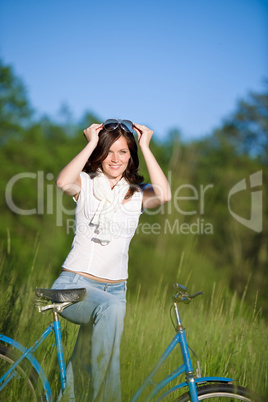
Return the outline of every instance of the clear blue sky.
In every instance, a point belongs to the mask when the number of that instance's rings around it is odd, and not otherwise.
[[[68,104],[74,118],[79,119],[87,109],[103,119],[114,117],[125,118],[150,126],[159,138],[163,138],[171,128],[179,128],[186,140],[207,134],[234,110],[238,99],[246,97],[249,91],[260,91],[264,89],[263,83],[268,74],[268,0],[147,0],[123,1],[115,0],[0,0],[0,56],[5,64],[10,64],[26,86],[31,103],[39,114],[57,115],[62,104]]]

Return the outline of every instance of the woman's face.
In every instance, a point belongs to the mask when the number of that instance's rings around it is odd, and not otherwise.
[[[118,179],[117,181],[121,180],[122,175],[126,169],[131,155],[128,146],[126,139],[121,135],[112,145],[106,158],[102,162],[102,170],[108,179],[113,180]]]

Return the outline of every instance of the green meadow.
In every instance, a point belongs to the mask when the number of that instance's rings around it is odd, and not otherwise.
[[[262,93],[253,93],[233,106],[234,112],[212,132],[203,138],[189,142],[185,141],[179,129],[171,130],[163,141],[152,140],[151,148],[170,181],[173,197],[171,202],[156,210],[146,211],[142,214],[136,234],[131,243],[129,255],[129,271],[126,318],[121,350],[121,369],[123,401],[128,401],[175,334],[170,318],[170,298],[174,290],[171,285],[176,282],[187,286],[189,293],[205,291],[190,304],[179,306],[189,343],[201,362],[202,375],[227,376],[265,396],[268,396],[268,341],[267,320],[268,316],[267,275],[267,199],[268,99],[267,87]],[[0,331],[26,345],[30,345],[52,319],[51,313],[39,314],[34,304],[34,287],[49,288],[60,272],[62,263],[69,251],[74,233],[74,204],[71,198],[63,195],[55,186],[56,174],[84,147],[83,127],[102,120],[89,111],[77,121],[56,122],[48,116],[36,119],[22,83],[14,74],[11,68],[0,63],[1,93],[0,111],[1,207],[0,246]],[[46,343],[37,352],[37,357],[44,366],[56,397],[59,385],[55,348]],[[62,319],[64,349],[67,361],[72,351],[78,327]],[[180,364],[179,352],[175,350],[159,372],[160,377]],[[146,181],[150,181],[141,156],[140,169]]]
[[[201,372],[203,376],[225,376],[235,379],[237,384],[243,385],[264,395],[268,392],[267,364],[268,358],[268,332],[267,323],[262,316],[257,294],[253,303],[249,305],[245,302],[247,287],[241,299],[236,292],[229,291],[224,281],[213,282],[211,290],[193,300],[190,304],[180,304],[180,314],[186,331],[188,343],[198,357],[201,364]],[[164,285],[163,275],[156,286],[145,285],[137,281],[136,288],[128,292],[127,311],[121,349],[121,372],[123,401],[128,401],[159,358],[175,334],[170,317],[171,296],[174,292],[172,283]],[[17,278],[11,265],[8,275],[4,267],[8,266],[1,260],[1,286],[2,290],[0,298],[2,332],[14,338],[26,346],[30,346],[52,320],[51,312],[39,313],[34,303],[34,288],[38,285],[50,286],[53,274],[47,270],[45,280],[42,273],[45,267],[37,267],[33,261],[31,267],[31,274],[18,289],[15,284]],[[60,384],[57,366],[55,346],[51,336],[35,354],[45,369],[56,397]],[[65,357],[67,361],[72,351],[79,327],[61,318]],[[158,381],[182,363],[179,350],[175,348],[154,379]],[[188,281],[182,277],[183,267],[179,267],[176,277],[178,281],[188,285],[189,291],[203,290],[193,278]],[[195,369],[195,357],[192,355]],[[181,381],[185,381],[182,375]]]

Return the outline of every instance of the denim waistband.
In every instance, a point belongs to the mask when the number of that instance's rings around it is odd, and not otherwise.
[[[59,276],[68,276],[74,282],[81,281],[90,285],[96,287],[107,289],[108,287],[114,289],[125,289],[127,281],[126,280],[121,282],[113,283],[106,281],[108,282],[102,282],[88,278],[82,275],[71,272],[66,271],[62,271],[61,275]]]

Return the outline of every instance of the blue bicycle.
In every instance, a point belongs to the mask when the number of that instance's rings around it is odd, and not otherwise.
[[[176,332],[175,336],[148,376],[130,401],[152,401],[173,400],[183,402],[190,401],[195,402],[208,399],[230,401],[236,400],[243,401],[260,401],[258,397],[252,395],[250,391],[234,383],[234,379],[222,377],[202,377],[199,363],[197,359],[197,370],[194,372],[184,328],[181,321],[178,306],[179,302],[188,303],[204,292],[199,292],[192,295],[188,294],[186,288],[179,284],[175,284],[176,293],[172,297],[172,306],[174,313],[173,323]],[[36,288],[37,304],[39,312],[52,311],[53,315],[53,321],[31,347],[26,348],[16,341],[4,335],[0,335],[0,401],[53,401],[51,387],[43,368],[34,355],[37,349],[50,334],[54,334],[57,351],[57,358],[62,392],[67,387],[65,366],[59,314],[67,307],[84,299],[87,290],[82,289],[54,290]],[[154,378],[164,362],[178,344],[183,360],[183,364],[159,382],[155,383]],[[185,374],[185,381],[178,382],[178,376]]]

